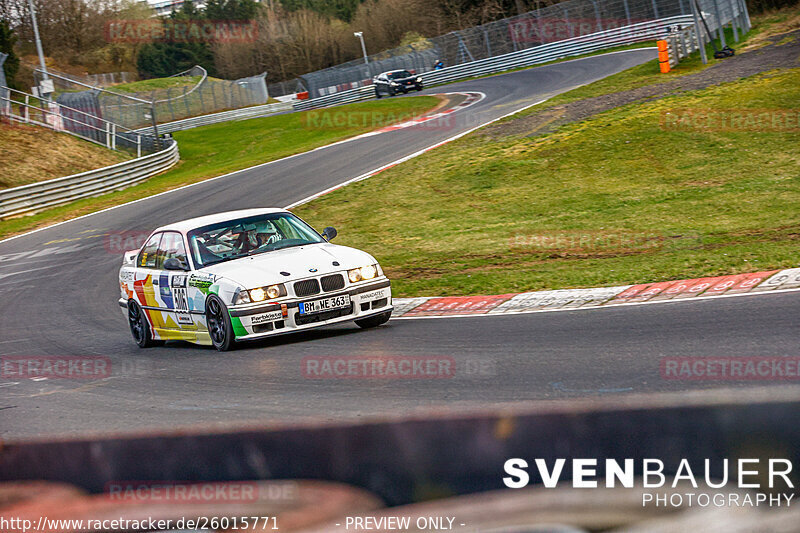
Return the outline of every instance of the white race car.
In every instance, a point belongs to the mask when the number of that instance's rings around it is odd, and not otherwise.
[[[222,351],[231,349],[236,341],[243,341],[350,321],[364,328],[379,326],[389,320],[392,310],[390,283],[373,257],[363,251],[329,243],[336,235],[336,230],[328,226],[321,235],[299,218],[284,209],[251,209],[201,217],[155,229],[140,250],[126,251],[119,277],[121,296],[119,301],[135,341],[142,348],[170,340],[181,340],[213,346]]]

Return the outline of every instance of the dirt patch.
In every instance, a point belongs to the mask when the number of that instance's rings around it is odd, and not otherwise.
[[[645,102],[688,91],[699,90],[777,69],[794,68],[800,67],[800,30],[770,38],[770,45],[740,54],[722,61],[698,73],[684,76],[667,82],[580,100],[553,107],[510,121],[498,124],[479,130],[479,134],[495,138],[510,136],[534,136],[553,132],[562,125],[583,120],[608,110],[629,104]]]

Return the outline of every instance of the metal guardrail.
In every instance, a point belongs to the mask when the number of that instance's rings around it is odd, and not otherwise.
[[[82,173],[0,191],[0,219],[18,215],[32,214],[42,209],[64,204],[79,199],[91,197],[126,188],[145,180],[172,167],[179,159],[178,144],[173,140],[167,140],[168,146],[163,150],[141,157],[106,167]]]
[[[542,45],[510,53],[424,73],[420,75],[426,85],[435,85],[471,77],[497,73],[517,68],[530,66],[568,57],[576,56],[635,43],[653,40],[666,36],[671,26],[693,24],[692,15],[681,15],[626,26]],[[295,103],[294,110],[301,110],[332,106],[369,98],[375,93],[372,85],[354,89]]]
[[[292,102],[280,102],[276,103],[242,108],[194,117],[167,123],[159,124],[158,129],[159,133],[169,133],[222,122],[243,120],[268,116],[281,112],[293,110]],[[135,130],[139,132],[147,132],[152,133],[152,127]]]

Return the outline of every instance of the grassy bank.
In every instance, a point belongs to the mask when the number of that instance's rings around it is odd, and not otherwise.
[[[82,200],[30,216],[0,222],[0,238],[137,199],[223,174],[305,151],[372,130],[428,111],[440,103],[439,98],[430,96],[412,97],[363,102],[328,110],[309,111],[213,125],[174,133],[181,152],[181,161],[176,167],[139,185],[99,197]]]
[[[112,151],[100,146],[64,133],[60,133],[41,127],[16,123],[0,122],[0,166],[3,170],[0,176],[0,190],[61,177],[99,168],[120,162],[130,157],[126,153]]]
[[[335,225],[341,234],[337,242],[363,247],[374,254],[392,278],[397,296],[474,294],[622,284],[797,266],[800,237],[800,134],[756,122],[747,110],[793,109],[795,122],[800,94],[800,68],[761,76],[647,103],[617,108],[580,123],[565,126],[552,134],[536,138],[469,136],[360,183],[356,183],[295,210],[316,226]],[[711,111],[723,117],[739,112],[746,118],[730,131],[689,127]],[[695,110],[694,116],[680,110]]]

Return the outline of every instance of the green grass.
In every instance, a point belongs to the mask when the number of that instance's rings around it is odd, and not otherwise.
[[[120,84],[109,87],[110,90],[117,92],[133,93],[148,92],[155,90],[187,86],[192,87],[196,85],[202,78],[201,76],[174,76],[176,77],[158,78]]]
[[[612,285],[754,271],[797,266],[800,233],[800,135],[796,132],[754,131],[700,131],[663,128],[661,123],[665,113],[687,108],[704,110],[793,109],[796,117],[800,93],[800,68],[761,76],[643,104],[630,104],[537,138],[493,138],[475,133],[363,182],[353,184],[294,210],[318,228],[333,224],[339,231],[338,243],[364,248],[376,256],[393,280],[396,296],[485,294],[561,288]]]
[[[82,200],[26,217],[0,221],[0,238],[66,219],[155,194],[184,185],[312,149],[396,122],[405,120],[434,108],[441,101],[435,96],[415,96],[411,97],[358,103],[329,109],[279,115],[237,122],[218,124],[175,133],[174,137],[179,143],[181,161],[176,167],[139,185],[99,197]]]

